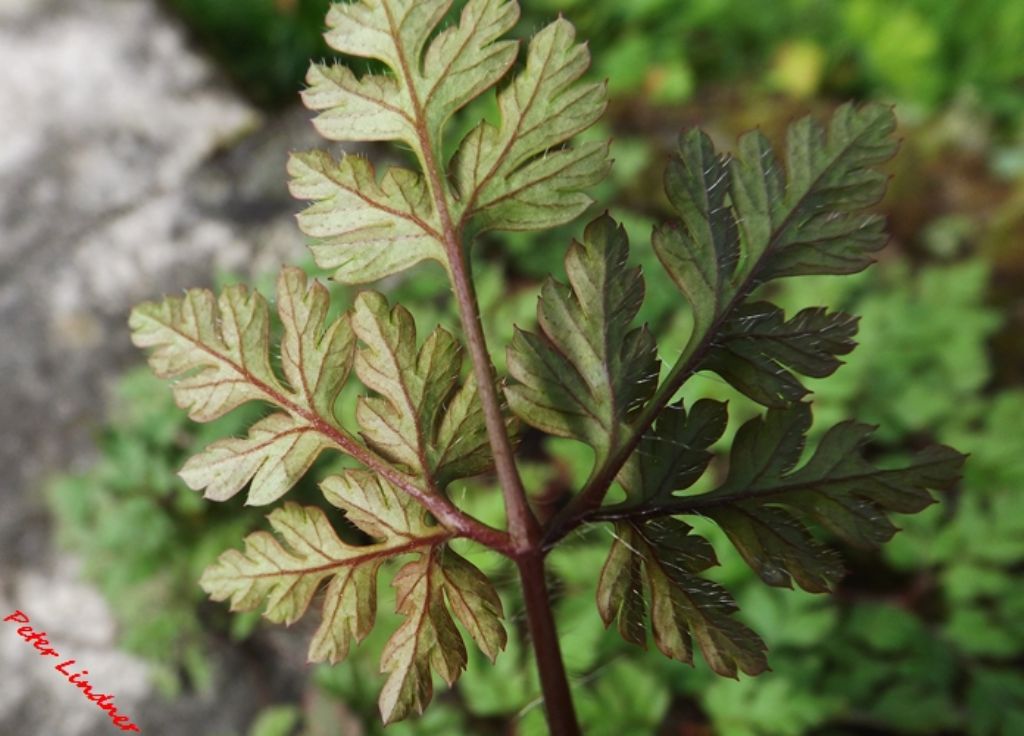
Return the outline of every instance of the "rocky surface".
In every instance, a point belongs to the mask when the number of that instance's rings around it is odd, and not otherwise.
[[[21,608],[85,663],[128,713],[160,734],[234,733],[253,708],[243,678],[213,701],[155,705],[144,664],[115,650],[115,624],[101,598],[80,579],[74,561],[55,556],[40,488],[49,474],[91,461],[93,433],[103,415],[107,389],[123,367],[140,359],[129,343],[125,324],[130,306],[141,300],[208,282],[218,270],[252,274],[297,257],[303,244],[290,215],[296,208],[283,187],[286,151],[308,144],[310,132],[303,113],[266,121],[224,85],[207,62],[190,49],[182,29],[160,13],[154,0],[0,0],[0,277],[0,391],[4,420],[0,425],[0,466],[5,470],[0,495],[0,609]],[[7,624],[0,631],[0,733],[81,735],[109,732],[104,715],[33,653]]]

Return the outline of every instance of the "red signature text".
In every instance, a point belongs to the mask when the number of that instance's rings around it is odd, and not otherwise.
[[[76,660],[69,659],[58,664],[53,668],[66,678],[72,684],[81,690],[85,697],[107,713],[113,724],[123,731],[137,732],[141,733],[141,729],[131,721],[129,717],[118,713],[117,709],[113,704],[114,695],[94,692],[93,687],[84,676],[88,674],[88,670],[75,671]],[[17,628],[17,634],[35,647],[41,657],[51,656],[62,660],[61,655],[55,650],[47,639],[46,632],[37,631],[31,626],[29,617],[19,610],[5,617],[2,622],[17,624],[26,624]]]

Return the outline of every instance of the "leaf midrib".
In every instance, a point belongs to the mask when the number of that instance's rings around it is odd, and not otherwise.
[[[450,532],[416,538],[399,545],[370,545],[366,547],[353,547],[353,549],[372,549],[345,559],[336,559],[322,552],[323,556],[332,559],[331,562],[320,565],[298,568],[286,568],[277,564],[278,569],[273,572],[251,573],[241,573],[237,576],[246,579],[257,579],[292,576],[304,577],[332,571],[341,568],[356,567],[367,562],[412,552],[424,547],[435,547],[450,540],[453,536]]]

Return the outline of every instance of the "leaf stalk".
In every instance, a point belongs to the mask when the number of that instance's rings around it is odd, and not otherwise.
[[[580,736],[580,731],[571,697],[548,593],[544,568],[544,554],[541,548],[542,529],[530,506],[514,457],[514,453],[495,383],[495,372],[487,345],[471,275],[471,266],[462,237],[462,230],[453,221],[446,197],[446,178],[438,163],[427,129],[422,107],[414,90],[410,89],[424,174],[440,221],[448,270],[458,309],[461,325],[469,350],[496,470],[505,504],[511,550],[498,550],[515,560],[520,572],[530,633],[533,640],[551,736]]]
[[[549,598],[542,550],[517,558],[528,622],[543,693],[546,713],[551,736],[580,736],[581,732],[577,719],[560,648],[559,640]]]

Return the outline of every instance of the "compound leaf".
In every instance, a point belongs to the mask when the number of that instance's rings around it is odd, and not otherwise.
[[[656,646],[668,657],[692,664],[694,637],[711,669],[720,675],[735,677],[739,670],[754,676],[767,669],[765,643],[752,631],[731,616],[737,609],[731,597],[722,587],[703,578],[698,574],[718,562],[710,545],[704,538],[690,535],[690,526],[674,518],[646,522],[625,521],[615,524],[615,538],[600,577],[597,594],[599,611],[606,626],[617,620],[619,631],[627,641],[646,647],[646,620],[649,601],[651,629]]]
[[[335,402],[347,379],[353,356],[354,339],[349,319],[345,316],[329,322],[330,298],[326,288],[315,281],[307,289],[307,278],[300,269],[287,268],[282,271],[277,291],[277,305],[283,329],[281,344],[281,364],[284,376],[293,392],[301,398],[302,403],[320,416],[333,416]]]
[[[329,296],[322,284],[308,281],[301,269],[285,268],[277,281],[277,305],[284,329],[281,351],[284,381],[275,374],[270,361],[270,319],[266,299],[242,286],[228,286],[218,300],[209,290],[191,289],[184,297],[143,304],[133,310],[130,321],[136,346],[153,349],[148,362],[157,375],[171,380],[176,401],[195,421],[208,422],[253,399],[266,402],[282,409],[253,425],[247,438],[220,440],[187,462],[180,473],[189,486],[218,501],[230,498],[252,481],[247,503],[264,504],[277,499],[291,488],[324,449],[338,446],[323,430],[323,424],[341,431],[332,406],[350,371],[356,341],[346,314],[328,322]]]
[[[306,88],[301,95],[306,108],[321,112],[314,119],[315,128],[326,138],[340,141],[369,141],[410,140],[415,137],[415,127],[398,79],[388,74],[367,74],[360,78],[349,68],[340,64],[323,64],[313,63],[306,76]]]
[[[846,105],[836,110],[826,130],[809,117],[789,127],[782,166],[767,139],[757,130],[742,137],[735,157],[724,156],[699,130],[684,135],[664,182],[677,219],[654,230],[655,253],[692,308],[693,333],[660,390],[657,345],[645,326],[633,325],[645,296],[641,271],[629,266],[626,232],[606,215],[592,222],[566,255],[567,285],[549,278],[539,299],[537,332],[517,331],[509,349],[507,398],[513,413],[535,428],[590,444],[597,460],[587,488],[550,524],[545,542],[588,518],[614,522],[615,536],[597,588],[598,612],[629,641],[646,647],[648,626],[660,652],[692,664],[695,640],[713,671],[728,676],[767,670],[764,642],[735,618],[736,604],[724,589],[700,575],[718,562],[710,545],[675,516],[700,513],[718,524],[754,570],[769,584],[827,591],[843,573],[837,556],[818,544],[811,523],[854,545],[877,546],[896,532],[887,514],[917,512],[957,478],[964,457],[947,447],[927,449],[899,468],[878,468],[863,457],[872,428],[848,421],[829,429],[813,452],[804,452],[812,418],[800,377],[828,377],[854,347],[856,318],[814,307],[789,317],[769,302],[747,302],[753,292],[770,279],[805,274],[847,274],[863,269],[885,242],[882,217],[865,213],[884,193],[885,178],[876,168],[893,154],[894,116],[887,107]],[[221,501],[249,486],[248,504],[270,503],[292,488],[325,448],[348,451],[374,470],[346,470],[322,482],[323,496],[372,541],[343,541],[323,510],[288,503],[268,516],[273,531],[249,534],[243,549],[225,552],[200,581],[211,597],[289,625],[303,616],[315,595],[323,593],[323,616],[309,646],[309,660],[339,662],[375,625],[378,573],[386,561],[411,556],[392,578],[402,622],[383,648],[381,670],[389,675],[378,701],[385,724],[423,711],[432,696],[434,673],[452,685],[468,663],[460,625],[492,661],[506,645],[501,600],[487,576],[447,546],[477,520],[448,515],[450,481],[489,471],[492,459],[476,381],[462,376],[462,344],[440,326],[419,343],[412,315],[371,291],[358,296],[352,312],[330,320],[327,291],[297,269],[284,269],[278,282],[277,307],[283,326],[279,366],[272,358],[267,300],[239,286],[141,305],[131,315],[133,337],[158,375],[174,380],[175,399],[196,421],[210,421],[251,400],[275,407],[244,436],[215,442],[181,468],[186,483]],[[341,65],[313,64],[303,98],[326,139],[349,142],[390,141],[410,147],[417,163],[378,172],[366,158],[307,151],[290,158],[291,192],[311,203],[298,217],[318,263],[343,282],[364,284],[433,258],[458,277],[466,231],[548,229],[577,217],[592,201],[582,192],[607,174],[608,143],[569,144],[606,109],[605,84],[580,82],[591,60],[570,23],[560,18],[538,32],[513,76],[519,42],[505,38],[520,16],[515,0],[467,0],[457,22],[441,28],[453,0],[356,0],[331,7],[326,38],[335,50],[385,67],[362,76]],[[713,492],[682,496],[704,473],[728,421],[724,404],[703,399],[686,408],[676,392],[696,371],[712,371],[770,411],[742,426],[733,442],[727,476]],[[444,130],[454,114],[497,85],[497,122],[482,121],[465,135],[448,161]],[[356,406],[364,446],[339,426],[334,407],[352,366],[370,392]],[[627,494],[624,503],[598,509],[613,477]]]
[[[450,687],[467,663],[467,652],[453,620],[444,603],[443,582],[433,554],[425,555],[403,567],[395,576],[393,584],[396,590],[396,611],[405,616],[405,621],[386,644],[381,656],[381,671],[390,674],[380,694],[379,705],[382,718],[386,724],[404,718],[413,713],[422,713],[433,696],[431,670],[436,671]]]
[[[654,339],[645,327],[634,327],[632,323],[644,299],[644,284],[639,268],[628,266],[628,242],[624,229],[606,215],[587,225],[582,242],[572,242],[565,259],[569,287],[551,278],[545,283],[538,305],[539,333],[517,331],[508,351],[508,370],[517,382],[505,390],[511,408],[523,421],[546,432],[587,442],[595,449],[599,463],[616,447],[626,425],[655,389],[659,368]]]
[[[436,475],[442,484],[455,479],[477,475],[491,469],[493,462],[485,421],[474,374],[469,372],[461,388],[457,389],[449,399],[433,439],[432,448]],[[518,429],[514,423],[508,421],[509,432],[514,435]]]
[[[232,610],[243,611],[262,607],[268,620],[290,624],[302,617],[317,591],[326,583],[321,622],[310,642],[308,660],[338,662],[345,658],[353,643],[362,640],[372,629],[376,617],[378,572],[384,562],[400,555],[418,555],[397,572],[393,583],[398,592],[396,610],[407,618],[386,644],[381,661],[382,670],[391,674],[380,695],[381,713],[387,723],[424,709],[432,694],[431,671],[435,671],[452,685],[468,661],[465,646],[448,607],[492,660],[506,643],[501,602],[489,580],[474,566],[443,545],[453,536],[442,527],[431,524],[422,508],[378,476],[363,470],[349,470],[325,480],[322,485],[326,500],[345,511],[348,520],[376,541],[357,546],[341,541],[322,510],[288,503],[267,517],[281,541],[263,531],[247,536],[244,551],[228,550],[202,575],[201,586],[217,601],[230,599]]]

